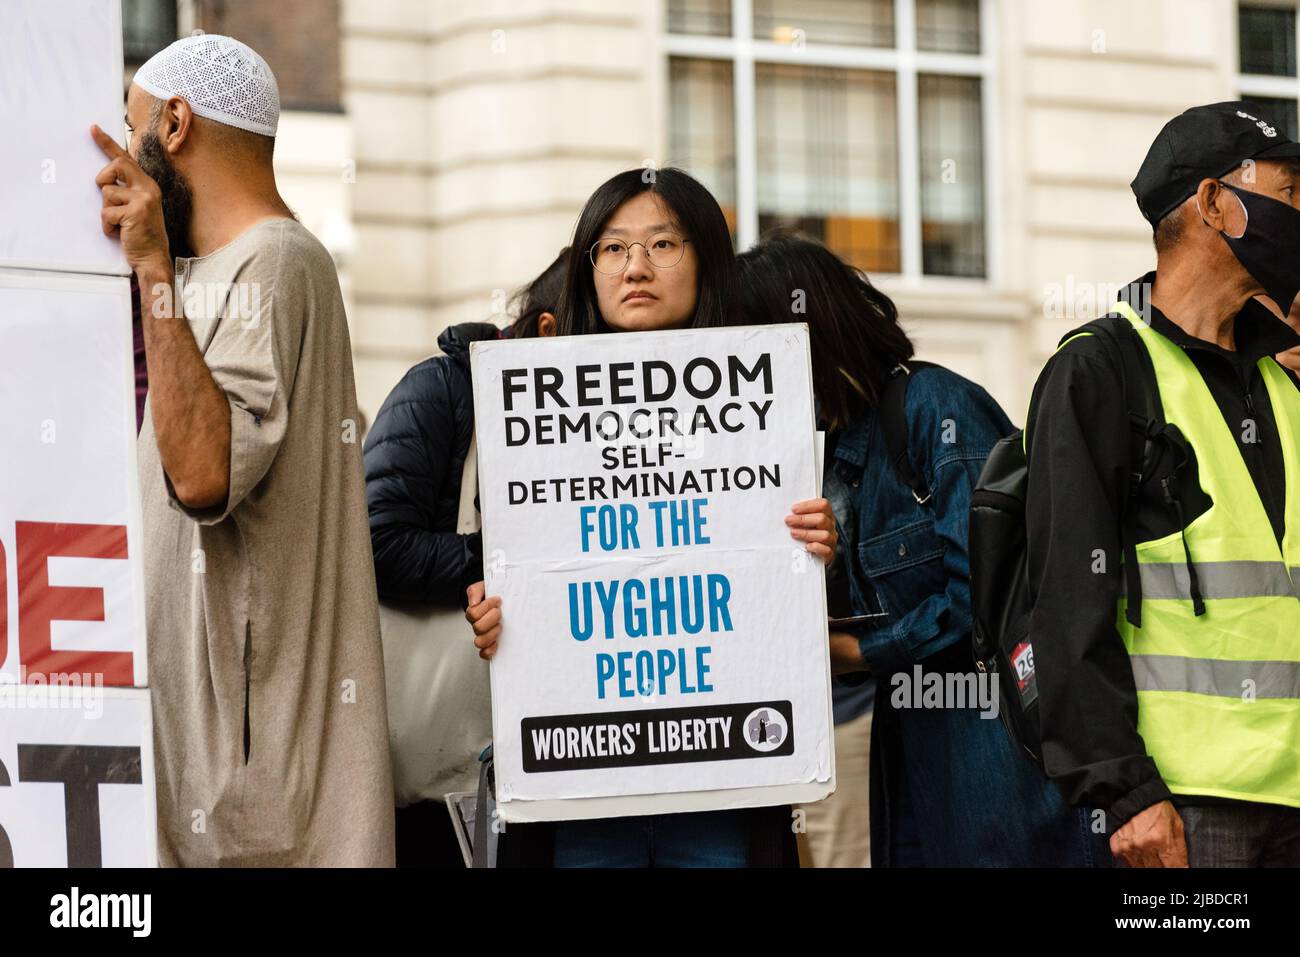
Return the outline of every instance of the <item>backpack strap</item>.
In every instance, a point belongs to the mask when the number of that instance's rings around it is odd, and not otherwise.
[[[914,469],[909,450],[909,433],[906,415],[906,392],[912,374],[922,369],[934,367],[933,363],[909,360],[896,366],[882,391],[879,405],[878,416],[890,463],[900,481],[911,490],[914,498],[919,505],[931,504],[932,493],[921,475]]]
[[[1150,436],[1158,418],[1163,421],[1163,409],[1157,409],[1157,400],[1154,396],[1154,369],[1143,367],[1143,358],[1150,367],[1150,358],[1127,319],[1116,313],[1089,324],[1118,352],[1124,394],[1130,420],[1127,493],[1122,514],[1124,561],[1127,600],[1126,619],[1136,628],[1141,628],[1142,585],[1136,546],[1138,535],[1137,516]]]
[[[1180,457],[1180,466],[1188,459],[1185,444],[1180,432],[1165,419],[1150,355],[1130,321],[1119,313],[1112,313],[1087,324],[1075,332],[1092,332],[1107,342],[1118,356],[1126,404],[1130,417],[1128,485],[1121,518],[1127,603],[1126,620],[1136,628],[1141,628],[1142,585],[1136,546],[1138,535],[1137,522],[1141,489],[1148,465],[1155,463],[1154,444],[1168,444]],[[1181,531],[1194,614],[1203,615],[1205,610],[1197,573],[1186,538],[1182,507],[1171,477],[1161,481],[1165,503],[1174,511]]]

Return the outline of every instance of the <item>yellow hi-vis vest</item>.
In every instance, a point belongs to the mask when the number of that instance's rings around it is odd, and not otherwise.
[[[1176,794],[1197,794],[1300,807],[1300,392],[1271,356],[1258,361],[1269,394],[1284,455],[1286,486],[1285,536],[1281,547],[1241,454],[1239,444],[1197,368],[1180,347],[1150,328],[1126,302],[1114,308],[1133,325],[1151,357],[1166,420],[1176,425],[1195,451],[1200,484],[1214,504],[1185,528],[1188,549],[1198,577],[1206,613],[1195,616],[1181,533],[1135,544],[1142,589],[1141,628],[1127,622],[1125,596],[1118,601],[1117,627],[1130,655],[1138,696],[1138,730],[1169,789]]]

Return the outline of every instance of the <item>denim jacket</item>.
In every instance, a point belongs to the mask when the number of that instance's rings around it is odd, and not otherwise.
[[[848,488],[853,503],[848,515],[836,514],[848,569],[855,614],[883,612],[889,617],[858,633],[863,656],[877,674],[908,667],[968,638],[971,628],[968,540],[968,516],[972,491],[993,444],[1015,430],[995,400],[980,386],[942,367],[915,370],[908,385],[905,408],[912,465],[933,493],[928,502],[921,505],[890,464],[875,410],[837,433],[832,469]]]

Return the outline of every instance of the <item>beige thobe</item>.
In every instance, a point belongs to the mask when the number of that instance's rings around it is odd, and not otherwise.
[[[154,714],[160,860],[165,865],[392,865],[393,807],[381,650],[349,337],[335,269],[326,249],[296,221],[264,220],[209,256],[176,261],[186,318],[209,370],[229,400],[231,427],[229,494],[224,506],[196,512],[179,504],[161,465],[149,407],[138,443],[144,526],[149,675]]]

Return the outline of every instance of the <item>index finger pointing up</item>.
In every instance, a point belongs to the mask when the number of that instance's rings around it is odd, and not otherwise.
[[[90,127],[92,138],[109,159],[114,159],[120,156],[127,156],[126,150],[96,124]]]
[[[97,175],[95,179],[96,184],[101,187],[119,182],[131,188],[139,186],[144,175],[138,165],[123,148],[97,126],[92,126],[92,136],[110,161]]]

